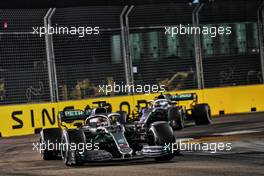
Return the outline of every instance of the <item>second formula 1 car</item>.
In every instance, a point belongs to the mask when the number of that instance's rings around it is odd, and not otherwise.
[[[142,123],[151,123],[156,120],[161,119],[168,122],[174,130],[184,128],[185,121],[194,121],[196,125],[207,125],[211,123],[211,111],[210,106],[206,103],[198,104],[198,98],[197,94],[193,93],[186,93],[184,94],[171,95],[169,94],[162,94],[158,96],[155,100],[148,101],[147,107],[142,108],[138,108],[138,115],[137,119]],[[192,101],[188,107],[185,105],[180,105],[180,101]]]

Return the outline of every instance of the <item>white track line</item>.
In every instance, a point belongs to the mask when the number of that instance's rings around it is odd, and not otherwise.
[[[222,136],[231,135],[244,134],[257,133],[262,131],[252,130],[243,130],[239,131],[235,131],[220,133],[215,133],[211,135],[220,135]]]
[[[176,142],[187,142],[193,140],[193,138],[180,138],[176,139]]]

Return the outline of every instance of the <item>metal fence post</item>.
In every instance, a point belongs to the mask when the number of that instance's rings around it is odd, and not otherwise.
[[[125,70],[126,84],[130,85],[133,84],[133,70],[131,54],[130,43],[130,39],[128,21],[128,16],[134,6],[125,6],[122,11],[120,15],[121,34],[121,41],[123,54],[123,58]]]
[[[120,19],[121,31],[121,42],[123,59],[124,63],[125,71],[126,84],[129,84],[130,80],[129,75],[128,64],[128,60],[127,56],[128,57],[126,45],[125,32],[124,15],[128,8],[128,6],[124,6],[124,7],[120,15]]]
[[[262,83],[264,83],[264,45],[263,41],[264,42],[263,38],[264,34],[263,36],[264,29],[263,22],[264,21],[263,16],[264,15],[263,12],[264,2],[263,0],[260,6],[257,11],[257,16],[258,22],[257,20],[258,32],[259,43],[260,55],[261,70],[262,76]]]
[[[128,16],[130,12],[131,12],[134,7],[133,5],[131,6],[130,6],[125,15],[126,29],[125,27],[126,31],[126,35],[125,33],[127,40],[125,41],[127,41],[126,45],[128,53],[128,61],[129,65],[128,66],[130,67],[128,67],[130,75],[130,84],[134,85],[132,84],[134,84],[134,80],[133,65],[131,53],[132,53],[131,50],[130,34],[129,29],[129,20]]]
[[[46,52],[47,58],[48,72],[49,76],[49,80],[50,96],[51,102],[55,102],[59,100],[58,95],[58,89],[56,71],[55,62],[55,58],[53,45],[53,41],[52,34],[49,34],[49,27],[51,27],[51,18],[54,13],[56,9],[57,8],[50,8],[47,12],[44,18],[44,27],[46,28],[45,39]]]
[[[194,34],[194,38],[195,54],[195,59],[196,67],[197,79],[198,89],[203,89],[204,87],[204,80],[203,71],[202,56],[201,45],[200,34]],[[202,4],[198,4],[194,9],[192,13],[192,19],[193,27],[200,27],[199,24],[199,13],[202,8],[204,5],[204,3],[200,3]]]

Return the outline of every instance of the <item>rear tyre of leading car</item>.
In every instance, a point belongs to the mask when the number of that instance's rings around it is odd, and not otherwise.
[[[192,110],[192,115],[194,119],[196,125],[206,125],[211,124],[211,110],[209,105],[207,104],[197,104],[196,106],[195,104],[193,111]]]

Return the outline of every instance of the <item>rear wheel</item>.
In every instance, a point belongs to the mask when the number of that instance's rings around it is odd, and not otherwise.
[[[192,115],[194,119],[196,125],[207,125],[211,123],[211,113],[210,106],[207,104],[197,104],[196,106],[195,104],[193,111],[192,110]]]

